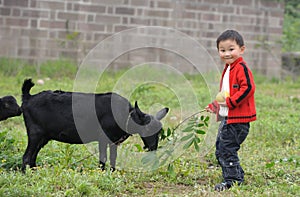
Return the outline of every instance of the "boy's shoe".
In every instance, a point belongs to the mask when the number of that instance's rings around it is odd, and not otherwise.
[[[223,183],[217,184],[215,187],[215,191],[220,191],[218,192],[222,191],[227,190],[231,187],[231,184],[224,182]]]

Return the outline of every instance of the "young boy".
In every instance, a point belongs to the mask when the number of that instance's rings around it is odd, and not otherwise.
[[[225,64],[220,83],[220,92],[223,92],[223,102],[218,99],[214,101],[206,107],[207,111],[217,114],[217,120],[221,122],[219,127],[218,134],[216,141],[216,150],[215,155],[222,169],[222,173],[224,180],[223,182],[215,186],[215,191],[222,191],[230,188],[235,184],[240,185],[244,180],[244,172],[240,164],[240,163],[237,151],[239,150],[242,143],[246,138],[248,134],[250,126],[249,122],[256,120],[256,114],[254,94],[255,90],[255,86],[252,73],[243,59],[242,55],[245,50],[244,42],[242,37],[236,30],[227,30],[218,37],[216,42],[219,55],[221,59]]]

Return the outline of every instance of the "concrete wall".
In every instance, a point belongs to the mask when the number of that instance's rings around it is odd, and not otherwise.
[[[80,63],[88,52],[102,40],[123,30],[143,26],[161,26],[173,28],[192,37],[205,47],[219,65],[220,64],[216,51],[215,41],[217,36],[226,29],[237,29],[244,37],[247,49],[245,58],[251,68],[268,75],[279,76],[281,68],[281,47],[278,41],[282,38],[282,32],[284,5],[272,0],[0,0],[0,56],[24,59],[39,65],[42,61],[64,57],[68,57]],[[159,49],[141,49],[138,53],[127,53],[111,64],[116,67],[138,63],[145,61],[160,61],[174,59]],[[177,62],[179,67],[183,67],[183,64]],[[185,70],[191,72],[191,67]]]

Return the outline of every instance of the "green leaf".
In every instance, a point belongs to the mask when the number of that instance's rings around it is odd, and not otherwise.
[[[205,120],[204,118],[204,122],[210,121],[208,120],[210,119],[209,116],[206,116]]]
[[[195,139],[192,139],[184,145],[183,149],[187,149],[193,144],[194,140]]]
[[[168,128],[167,131],[167,137],[171,136],[172,132],[170,128]]]
[[[202,123],[200,123],[196,126],[199,127],[203,127],[205,125]]]
[[[267,163],[266,166],[266,168],[270,168],[274,166],[275,166],[275,162],[270,162],[272,163]]]
[[[198,143],[199,144],[201,140],[200,139],[199,137],[195,136],[195,138],[194,138],[197,144]]]
[[[201,122],[202,121],[204,120],[204,116],[202,115],[200,118]]]
[[[193,125],[187,127],[181,132],[189,132],[193,131]]]
[[[181,141],[185,141],[189,139],[195,135],[192,133],[190,134],[185,136],[180,139]]]
[[[208,123],[206,122],[204,122],[205,126],[208,127]]]
[[[142,152],[143,150],[143,149],[140,144],[135,144],[134,146],[137,148],[138,152]]]
[[[161,141],[165,140],[166,139],[166,135],[163,134],[165,133],[161,133],[160,140]]]
[[[194,125],[194,121],[195,123],[194,118],[195,117],[190,117],[188,120],[188,121],[187,125],[190,126]]]
[[[168,167],[168,173],[170,177],[175,178],[176,176],[176,175],[173,164],[169,164]]]
[[[204,135],[206,132],[202,130],[198,129],[194,131],[197,132],[195,133],[202,135]]]
[[[196,138],[195,138],[193,142],[194,143],[194,147],[197,152],[199,152],[199,150],[200,150],[197,142],[195,141],[197,141]]]

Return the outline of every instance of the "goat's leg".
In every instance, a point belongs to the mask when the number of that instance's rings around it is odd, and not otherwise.
[[[22,163],[22,168],[21,168],[24,173],[27,165],[29,165],[30,167],[31,163],[31,158],[30,160],[32,152],[30,149],[31,149],[30,146],[31,148],[30,142],[29,142],[26,149],[25,153],[23,154]]]
[[[105,164],[107,160],[107,150],[108,142],[105,140],[104,140],[100,142],[99,140],[99,160],[100,168],[103,170],[105,170]]]
[[[117,154],[117,145],[113,143],[110,145],[110,159],[111,171],[115,171],[116,162]]]
[[[29,135],[28,140],[28,144],[25,152],[23,156],[22,171],[25,171],[27,165],[29,165],[30,168],[36,167],[36,158],[39,151],[48,141],[44,139],[40,136],[38,136],[30,137]]]
[[[49,140],[48,140],[44,138],[42,138],[37,145],[37,147],[33,153],[32,156],[32,161],[34,161],[34,166],[36,166],[36,162],[37,156],[42,147],[43,147],[47,144]]]

